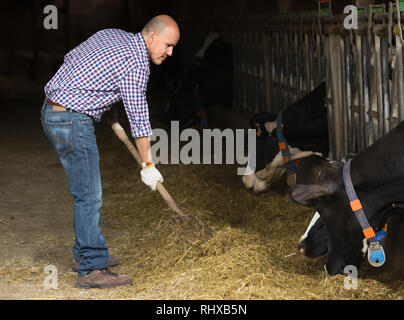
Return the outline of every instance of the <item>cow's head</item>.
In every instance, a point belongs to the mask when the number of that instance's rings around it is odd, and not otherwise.
[[[328,260],[326,266],[327,271],[330,275],[343,274],[345,265],[355,265],[358,269],[363,258],[362,248],[363,246],[363,234],[360,226],[355,216],[351,210],[342,180],[342,167],[329,167],[320,179],[321,183],[310,185],[295,185],[290,188],[289,193],[292,200],[302,205],[307,206],[315,207],[327,226],[328,232]]]

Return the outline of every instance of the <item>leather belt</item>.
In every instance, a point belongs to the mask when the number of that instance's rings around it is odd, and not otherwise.
[[[66,108],[59,104],[53,102],[49,99],[47,99],[46,102],[47,105],[51,105],[52,106],[52,110],[55,111],[66,111],[71,112],[72,110]]]

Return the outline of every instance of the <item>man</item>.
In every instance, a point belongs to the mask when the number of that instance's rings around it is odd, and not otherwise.
[[[41,113],[41,121],[44,131],[56,152],[65,171],[74,202],[74,228],[76,239],[73,248],[73,269],[78,271],[77,288],[108,288],[133,284],[130,277],[110,272],[107,266],[118,265],[118,258],[108,253],[108,249],[100,228],[102,193],[99,166],[99,155],[94,132],[93,120],[100,121],[102,114],[111,108],[112,104],[122,99],[136,145],[143,162],[140,179],[154,191],[158,181],[163,182],[163,178],[152,162],[150,144],[151,127],[149,121],[149,113],[146,98],[146,90],[150,72],[150,61],[159,66],[167,57],[172,55],[174,46],[179,42],[180,33],[177,23],[168,15],[159,15],[150,20],[139,33],[134,34],[117,29],[107,29],[98,32],[69,52],[64,59],[64,63],[45,87],[46,98]]]

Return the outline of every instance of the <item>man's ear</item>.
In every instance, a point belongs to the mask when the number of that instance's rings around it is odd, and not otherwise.
[[[148,36],[151,42],[152,41],[157,37],[157,36],[156,32],[152,30],[151,30],[148,35]]]

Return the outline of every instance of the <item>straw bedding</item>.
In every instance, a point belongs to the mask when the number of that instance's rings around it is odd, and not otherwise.
[[[82,290],[74,288],[77,275],[70,270],[72,233],[53,234],[45,230],[41,238],[47,240],[35,244],[43,258],[39,264],[25,263],[20,259],[0,268],[0,277],[8,283],[21,286],[29,282],[37,289],[36,298],[91,299],[403,299],[404,285],[392,275],[370,268],[365,262],[359,273],[358,290],[344,289],[344,275],[329,277],[324,270],[325,258],[314,261],[303,257],[297,250],[297,243],[314,213],[313,209],[305,208],[292,203],[287,194],[285,178],[262,194],[255,194],[243,187],[240,176],[236,174],[236,165],[159,165],[165,180],[164,185],[185,214],[195,212],[204,217],[214,232],[214,236],[199,249],[189,246],[175,236],[168,224],[168,217],[172,214],[157,192],[153,192],[140,181],[138,165],[126,149],[104,123],[96,129],[100,149],[103,197],[102,229],[111,253],[117,254],[120,258],[120,266],[114,267],[112,271],[130,275],[134,281],[134,286],[104,290]],[[59,265],[59,275],[58,290],[45,291],[42,287],[44,266],[51,262]]]

